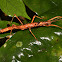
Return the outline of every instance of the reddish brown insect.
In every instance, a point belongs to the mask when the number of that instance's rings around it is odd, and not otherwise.
[[[29,29],[29,30],[36,40],[37,40],[37,39],[33,33],[32,34],[31,28],[41,26],[53,26],[58,27],[62,29],[62,27],[61,27],[57,25],[55,25],[50,23],[55,22],[62,19],[62,17],[61,16],[57,16],[50,19],[45,22],[33,22],[35,17],[42,19],[44,19],[39,17],[35,15],[34,15],[32,20],[31,23],[23,25],[23,24],[19,18],[15,15],[14,14],[11,23],[13,20],[14,16],[16,16],[17,20],[18,19],[22,25],[18,26],[17,25],[13,25],[11,26],[0,30],[0,33],[3,33],[8,31],[11,30],[11,32],[9,33],[11,33],[13,29],[21,29],[22,30]]]

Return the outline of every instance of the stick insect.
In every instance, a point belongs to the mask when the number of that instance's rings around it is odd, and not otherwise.
[[[24,29],[29,29],[30,32],[37,41],[38,41],[38,40],[31,30],[31,28],[41,26],[54,26],[62,29],[62,27],[61,27],[57,25],[52,24],[50,23],[55,22],[62,19],[62,17],[61,16],[57,16],[50,19],[44,22],[34,22],[35,17],[42,19],[44,19],[35,15],[33,17],[31,23],[26,24],[24,25],[20,19],[16,16],[16,15],[15,13],[11,21],[12,22],[14,18],[15,15],[16,17],[22,25],[16,26],[18,25],[13,24],[12,26],[8,27],[5,28],[0,30],[0,33],[2,33],[6,32],[10,30],[10,35],[12,31],[12,30],[17,29],[26,30]]]

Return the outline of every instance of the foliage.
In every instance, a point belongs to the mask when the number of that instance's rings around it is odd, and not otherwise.
[[[62,54],[62,36],[61,38],[62,34],[62,29],[55,27],[36,27],[38,28],[33,28],[32,31],[35,35],[39,41],[38,40],[38,44],[34,37],[30,34],[29,30],[27,30],[21,31],[21,30],[16,32],[12,37],[12,38],[5,43],[0,49],[0,62],[10,62],[8,61],[12,62],[10,61],[15,62],[19,62],[17,61],[22,62],[59,62],[61,58],[59,58]],[[0,0],[0,7],[3,12],[8,15],[12,15],[12,17],[14,13],[15,14],[18,16],[22,16],[28,19],[30,19],[26,12],[25,4],[34,12],[38,14],[38,16],[43,17],[43,15],[46,19],[41,20],[36,18],[34,21],[37,22],[40,20],[41,21],[46,21],[51,18],[55,16],[62,16],[62,6],[61,8],[62,4],[62,1],[60,0],[61,1],[53,0],[32,0],[34,1],[30,0],[22,0],[24,1],[20,0]],[[0,28],[5,28],[7,25],[8,21],[1,20],[0,23]],[[62,27],[62,20],[59,20],[59,21],[52,23],[58,25]],[[3,33],[5,34],[0,34],[0,37],[6,37],[4,36],[11,34],[9,33]],[[13,22],[13,24],[20,25],[17,23]]]

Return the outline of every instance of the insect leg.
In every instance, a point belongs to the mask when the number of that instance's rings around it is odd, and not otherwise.
[[[35,15],[34,15],[31,22],[32,24],[35,18],[36,17],[40,19],[43,19],[45,17],[42,18]]]
[[[15,33],[11,34],[12,33],[12,29],[11,28],[10,35],[6,36],[6,38],[9,38],[5,41],[7,42],[14,34]],[[14,24],[12,24],[12,27],[17,26]]]
[[[15,13],[14,16],[13,16],[10,24],[11,24],[14,18],[15,15],[16,17],[23,26],[23,23],[22,22],[16,15]]]
[[[17,26],[14,24],[12,24],[12,27]],[[11,36],[12,30],[11,28],[10,34]]]
[[[62,29],[62,27],[61,27],[57,25],[51,24],[47,26],[54,26]]]
[[[6,36],[7,39],[6,42],[15,34],[13,34],[11,35]]]
[[[30,27],[29,29],[30,33],[32,34],[34,38],[38,41],[38,40],[32,32]]]
[[[10,25],[11,24],[12,24],[14,17],[13,15]]]
[[[55,17],[54,17],[48,20],[48,22],[54,22],[62,19],[62,16],[57,16]]]
[[[22,21],[15,15],[17,14],[14,14],[21,24],[23,25]]]

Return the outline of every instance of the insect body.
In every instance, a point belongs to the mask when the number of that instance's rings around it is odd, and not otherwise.
[[[23,24],[19,18],[15,15],[18,20],[19,20],[22,25],[16,26],[18,25],[13,25],[11,26],[0,30],[0,33],[2,33],[6,32],[10,30],[12,31],[14,29],[21,29],[22,30],[29,29],[29,30],[36,40],[37,40],[37,39],[33,33],[32,34],[31,28],[41,26],[53,26],[58,27],[62,29],[62,27],[52,24],[50,23],[57,21],[62,18],[61,16],[57,16],[50,19],[45,22],[33,22],[35,17],[42,19],[42,18],[39,17],[35,15],[34,17],[33,15],[33,18],[31,22],[32,23],[30,23],[23,25]],[[12,18],[12,20],[13,20],[13,19]],[[55,20],[54,21],[54,19],[55,19]]]
[[[23,25],[18,26],[14,25],[10,27],[5,28],[1,30],[0,29],[0,33],[3,33],[9,31],[9,30],[18,29],[24,30],[30,28],[41,26],[47,26],[51,23],[47,22],[41,22],[37,23],[39,22],[33,22],[35,23],[31,23]]]

